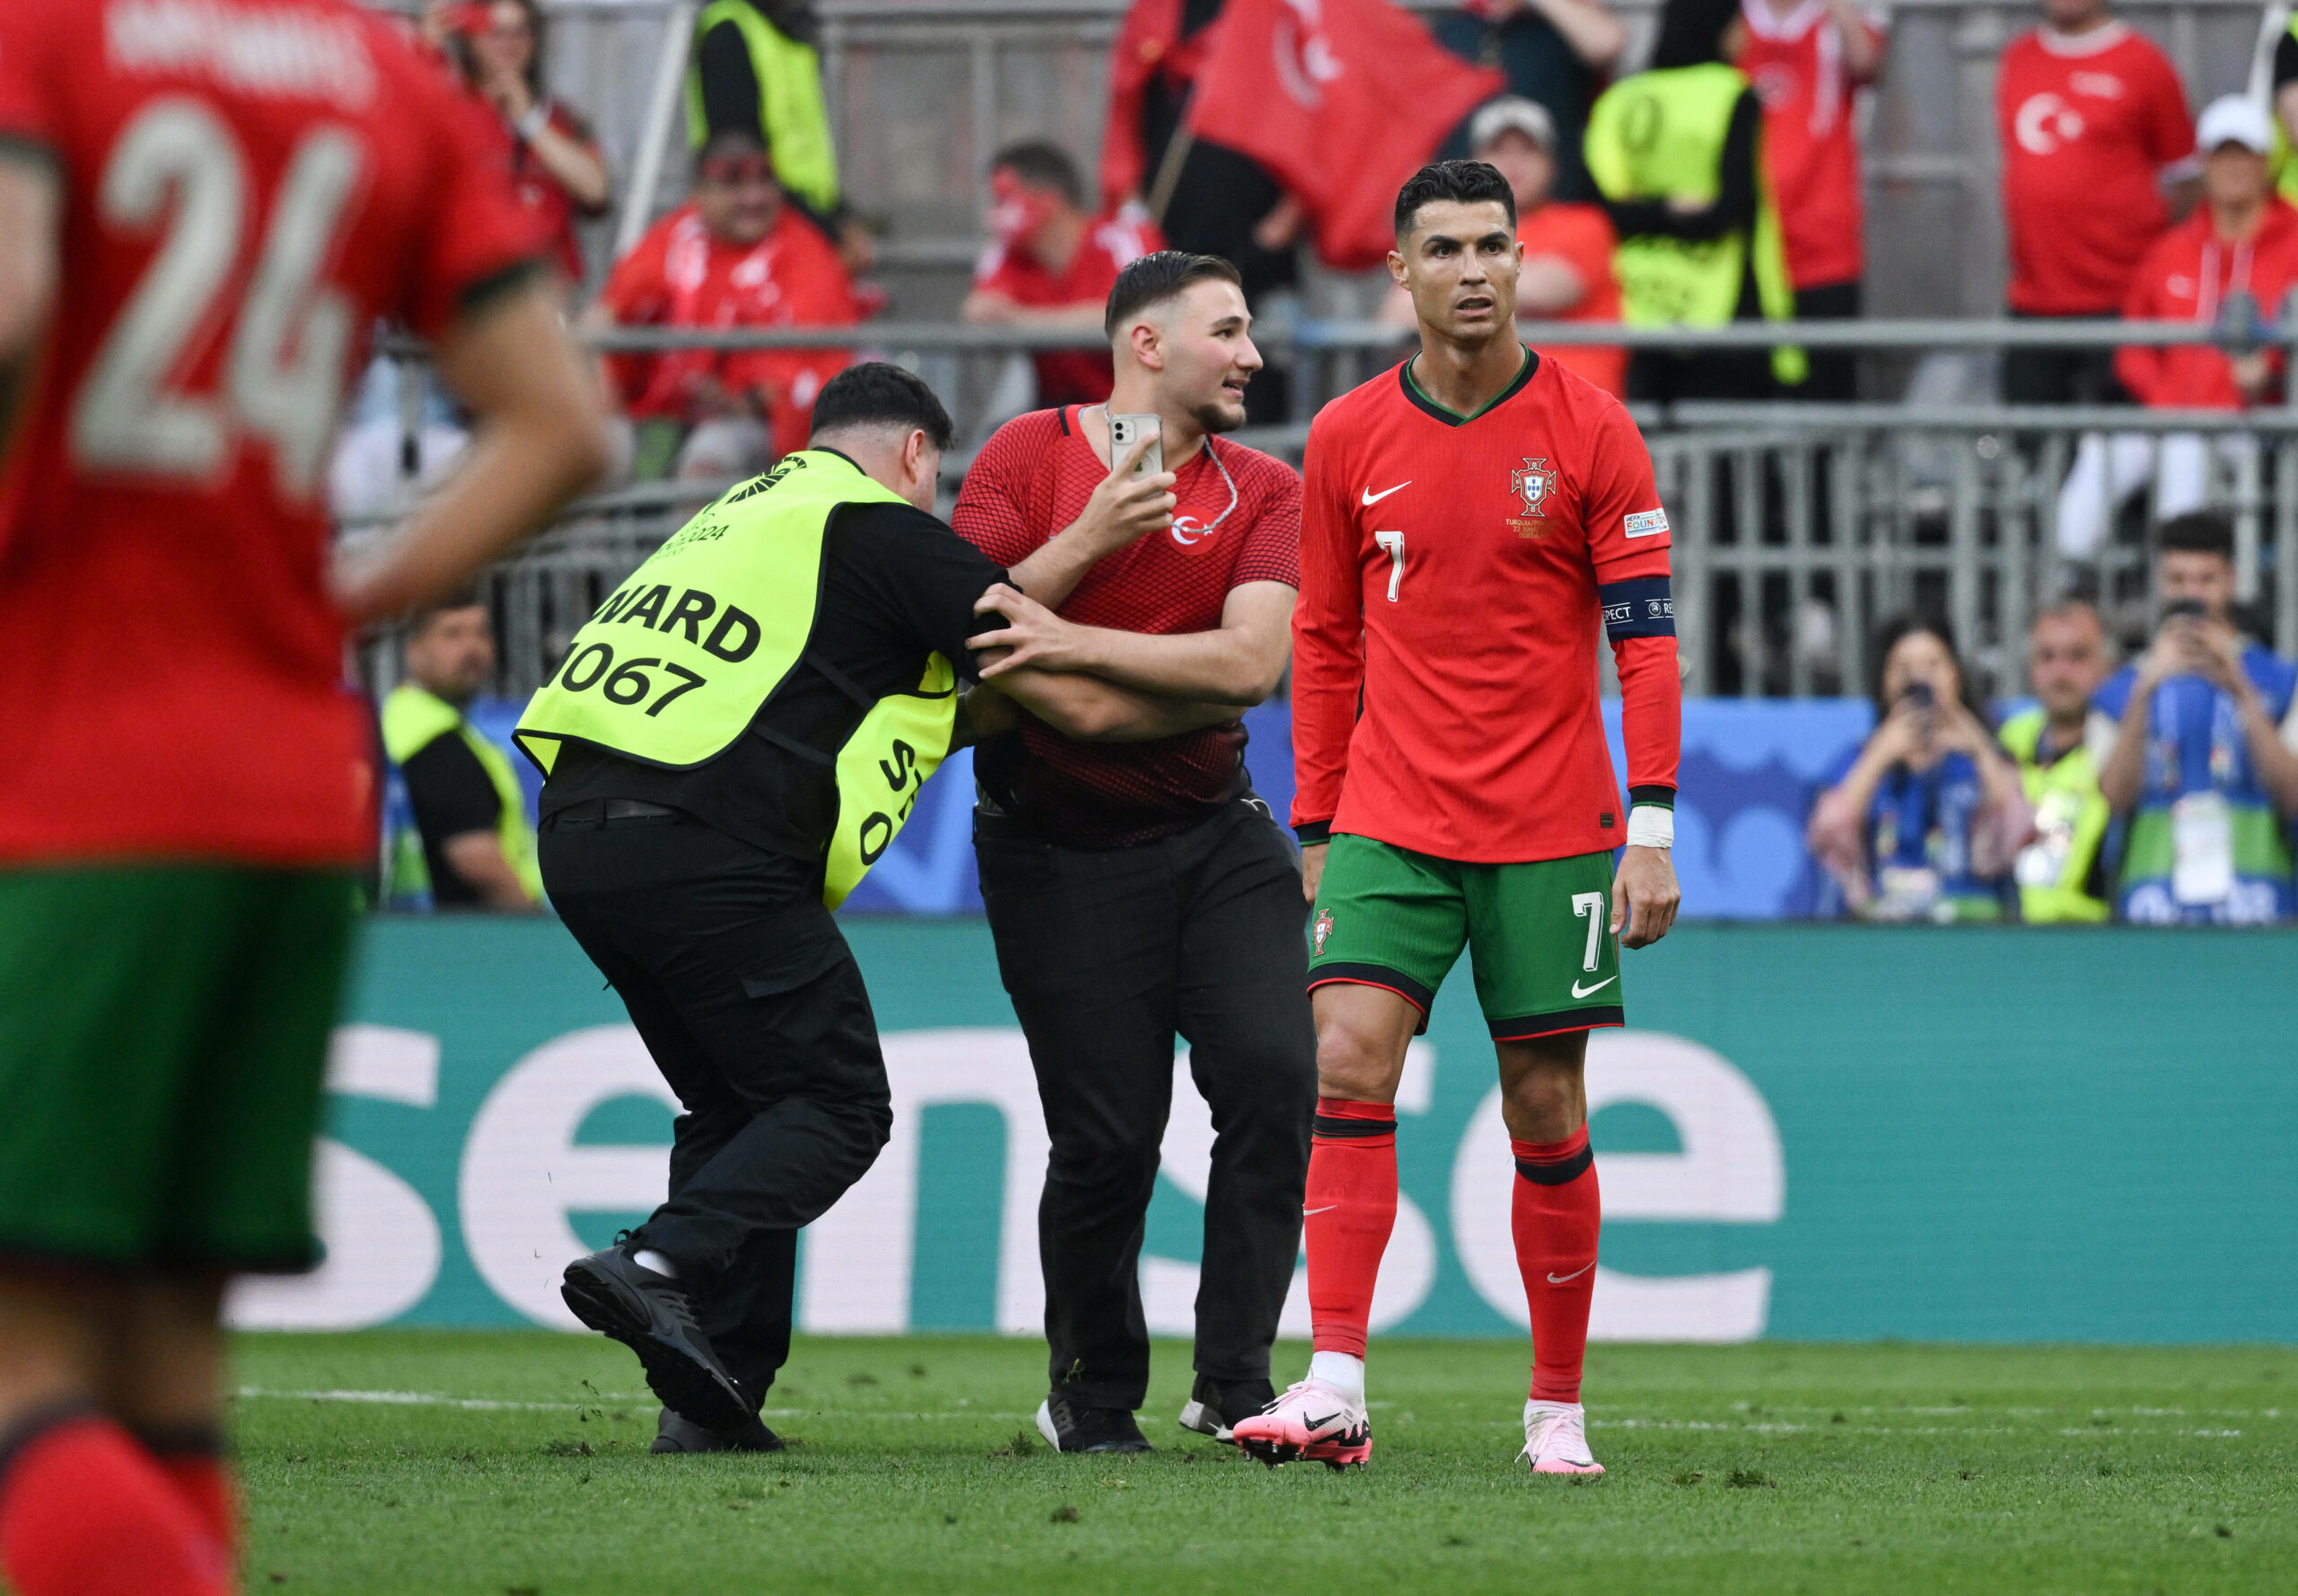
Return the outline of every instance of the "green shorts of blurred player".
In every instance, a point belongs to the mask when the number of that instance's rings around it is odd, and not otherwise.
[[[75,1406],[106,1412],[145,1438],[157,1455],[214,1453],[220,1412],[222,1293],[230,1274],[305,1270],[317,1260],[309,1187],[328,1044],[341,996],[356,903],[348,873],[141,864],[0,869],[0,1439]]]

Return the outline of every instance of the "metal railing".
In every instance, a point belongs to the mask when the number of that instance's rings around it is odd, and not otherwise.
[[[2071,592],[2096,598],[2114,629],[2134,637],[2150,626],[2151,500],[2113,510],[2128,478],[2161,477],[2168,455],[2182,460],[2188,500],[2227,511],[2236,526],[2239,591],[2259,631],[2285,653],[2298,653],[2298,408],[2179,412],[2118,407],[2011,408],[1995,405],[1813,405],[1785,402],[1636,406],[1674,529],[1680,627],[1689,691],[1753,697],[1863,691],[1880,621],[1896,610],[1922,607],[1953,621],[1980,687],[2001,696],[2024,688],[2024,633],[2037,608]],[[636,483],[587,498],[489,580],[503,640],[501,691],[530,692],[552,668],[574,628],[660,541],[726,484],[712,480]],[[2209,343],[2213,329],[2188,323],[1871,321],[1698,329],[1525,325],[1532,341],[1670,349],[1761,346],[1778,342],[1913,351]],[[917,364],[1010,356],[1015,350],[1095,346],[1091,334],[894,322],[838,329],[613,329],[592,340],[602,349],[856,347]],[[1400,358],[1406,335],[1379,323],[1300,322],[1265,341],[1269,358],[1291,364],[1306,409]],[[2069,472],[2085,452],[2115,455],[2122,482],[2105,478],[2106,518],[2088,530],[2061,524]],[[1299,462],[1309,427],[1301,422],[1241,432],[1238,439]],[[396,670],[387,644],[368,661],[374,685],[386,686]],[[960,451],[944,462],[945,508],[970,458]],[[350,537],[383,535],[394,515],[346,531]],[[390,353],[418,360],[419,347],[397,342]]]

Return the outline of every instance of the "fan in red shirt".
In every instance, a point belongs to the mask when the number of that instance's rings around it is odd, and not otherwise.
[[[974,767],[984,800],[976,831],[981,884],[1002,976],[1029,1042],[1053,1146],[1040,1215],[1051,1383],[1038,1425],[1061,1451],[1145,1449],[1136,1417],[1150,1374],[1136,1264],[1172,1087],[1175,1035],[1191,1043],[1191,1070],[1220,1129],[1213,1148],[1192,1395],[1180,1422],[1218,1438],[1270,1399],[1269,1355],[1297,1254],[1314,1073],[1298,873],[1290,846],[1247,777],[1242,711],[1274,691],[1285,664],[1298,576],[1299,478],[1283,462],[1221,437],[1244,422],[1243,390],[1260,367],[1237,269],[1218,258],[1161,250],[1128,265],[1111,289],[1104,319],[1117,377],[1107,405],[1025,414],[995,434],[970,469],[951,521],[959,533],[1009,568],[1069,527],[1129,516],[1136,539],[1101,558],[1055,614],[1002,587],[984,599],[1009,621],[972,645],[1014,651],[982,672],[990,685],[1022,664],[1090,673],[1171,703],[1178,735],[1127,745],[1073,741],[1032,720],[980,744]],[[1148,443],[1113,448],[1112,420],[1155,426],[1164,470],[1137,480],[1132,470]]]
[[[1799,320],[1851,320],[1860,315],[1864,250],[1864,204],[1855,113],[1857,92],[1879,75],[1884,52],[1885,22],[1851,0],[1741,0],[1741,34],[1733,62],[1749,79],[1764,107],[1763,158],[1779,215],[1785,259]],[[1855,361],[1852,351],[1812,351],[1810,374],[1798,397],[1808,401],[1855,399]]]
[[[2203,153],[2203,200],[2192,215],[2160,237],[2137,266],[2124,307],[2129,320],[2196,322],[2217,329],[2224,343],[2248,348],[2235,353],[2217,342],[2167,346],[2126,346],[2114,352],[2115,373],[2137,403],[2157,408],[2242,409],[2276,399],[2285,380],[2285,358],[2271,337],[2298,282],[2298,214],[2275,193],[2270,162],[2275,148],[2274,125],[2264,105],[2240,94],[2223,96],[2206,108],[2197,126],[2197,146]],[[2057,539],[2063,553],[2087,558],[2102,542],[2123,497],[2153,481],[2157,522],[2203,508],[2209,501],[2214,452],[2231,468],[2258,449],[2255,436],[2241,433],[2170,433],[2156,440],[2140,434],[2085,434],[2060,494]]]
[[[365,714],[340,681],[346,621],[392,613],[456,582],[552,512],[603,460],[598,416],[522,214],[479,113],[382,18],[340,0],[11,0],[0,14],[0,624],[17,661],[0,712],[0,1581],[22,1596],[221,1596],[232,1586],[238,1528],[221,1443],[222,1291],[232,1272],[304,1269],[318,1259],[309,1188],[326,1051],[351,943],[355,870],[371,850],[374,784]],[[346,386],[378,317],[411,324],[479,424],[469,464],[366,574],[331,581],[323,469]]]
[[[2105,0],[2043,0],[2046,25],[2015,40],[2002,52],[1997,71],[1996,106],[2011,276],[2006,296],[2014,314],[2041,317],[2096,317],[2118,315],[2136,266],[2170,219],[2162,184],[2194,154],[2191,114],[2174,68],[2158,47],[2111,16]],[[2103,354],[2019,349],[2004,360],[2004,398],[2013,403],[2057,403],[2113,397]]]
[[[960,309],[963,320],[978,325],[1101,330],[1108,294],[1124,267],[1164,245],[1154,226],[1127,207],[1096,215],[1085,210],[1083,178],[1065,151],[1044,141],[1028,141],[1000,151],[990,169],[992,242],[977,265],[973,288]],[[1104,350],[1042,351],[1034,356],[1038,406],[1050,408],[1107,399],[1114,378],[1110,356]]]
[[[835,247],[786,200],[764,147],[747,131],[715,134],[697,156],[693,200],[656,223],[616,266],[583,323],[592,329],[618,325],[719,328],[842,326],[860,320],[861,308]],[[851,351],[840,349],[724,351],[690,348],[656,355],[612,355],[608,369],[630,419],[639,427],[637,476],[745,476],[805,443],[812,403],[822,383],[851,363]]]
[[[1235,1432],[1239,1443],[1270,1464],[1308,1457],[1338,1468],[1370,1458],[1364,1358],[1373,1290],[1398,1206],[1395,1093],[1410,1040],[1465,945],[1499,1059],[1503,1110],[1518,1168],[1511,1218],[1536,1355],[1522,1455],[1536,1474],[1601,1472],[1588,1449],[1579,1394],[1601,1206],[1585,1126],[1584,1053],[1588,1028],[1624,1022],[1618,946],[1646,946],[1671,925],[1679,896],[1670,856],[1680,710],[1665,516],[1644,443],[1620,401],[1517,343],[1513,312],[1521,256],[1508,183],[1487,163],[1451,161],[1423,169],[1399,194],[1390,276],[1411,291],[1422,335],[1416,356],[1325,408],[1308,440],[1294,685],[1298,829],[1316,912],[1311,973],[1318,1034],[1319,1106],[1304,1210],[1314,1351],[1308,1377]],[[1594,649],[1599,621],[1609,635],[1622,687],[1630,790],[1626,816],[1603,738]]]

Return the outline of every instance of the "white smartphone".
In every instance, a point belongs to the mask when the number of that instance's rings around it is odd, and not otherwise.
[[[1149,445],[1132,474],[1140,478],[1160,474],[1164,470],[1162,451],[1162,417],[1155,413],[1111,413],[1108,417],[1110,430],[1112,465],[1145,435],[1151,440]]]

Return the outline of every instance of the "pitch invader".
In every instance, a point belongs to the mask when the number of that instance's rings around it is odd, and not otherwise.
[[[1408,1044],[1464,945],[1494,1042],[1516,1171],[1510,1218],[1535,1343],[1522,1457],[1536,1473],[1597,1473],[1578,1397],[1601,1224],[1598,1184],[1587,1136],[1583,1065],[1587,1031],[1624,1022],[1618,946],[1644,947],[1667,933],[1679,903],[1670,852],[1681,713],[1664,516],[1642,437],[1617,399],[1518,342],[1513,311],[1521,254],[1508,183],[1481,162],[1426,166],[1399,191],[1390,270],[1416,305],[1420,353],[1323,409],[1308,440],[1293,697],[1304,886],[1315,905],[1310,977],[1318,1036],[1320,1098],[1303,1210],[1314,1347],[1309,1376],[1233,1434],[1268,1464],[1309,1458],[1338,1468],[1370,1459],[1364,1359],[1374,1284],[1398,1205],[1394,1099]],[[1624,811],[1600,720],[1594,637],[1601,612],[1622,686],[1631,796]]]

